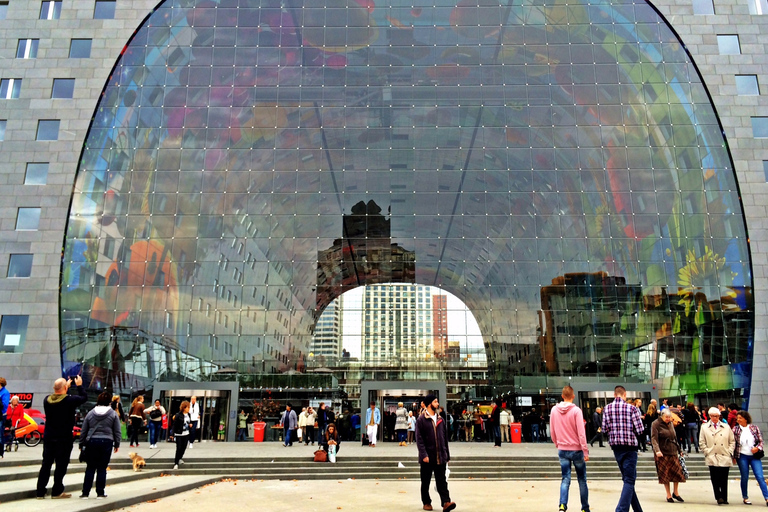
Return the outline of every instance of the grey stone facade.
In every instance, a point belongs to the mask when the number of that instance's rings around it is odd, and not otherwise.
[[[0,167],[0,269],[7,269],[10,253],[30,253],[34,255],[31,278],[5,278],[5,270],[0,271],[0,315],[25,314],[31,318],[23,353],[0,355],[0,374],[8,378],[10,391],[35,393],[35,405],[39,407],[53,380],[61,374],[58,297],[61,256],[66,221],[78,159],[95,106],[116,59],[134,31],[155,6],[158,0],[117,0],[115,20],[93,20],[94,0],[63,0],[60,20],[40,20],[40,1],[10,0],[6,20],[0,20],[0,78],[23,79],[20,98],[0,101],[0,118],[7,121],[5,139],[0,144],[3,157]],[[768,160],[768,139],[755,139],[752,132],[751,116],[768,116],[768,96],[737,96],[735,74],[756,74],[759,84],[768,88],[768,15],[749,15],[749,0],[715,0],[715,15],[694,15],[691,0],[661,1],[654,4],[685,43],[707,86],[727,137],[742,195],[752,249],[756,327],[750,409],[757,423],[768,419],[768,260],[768,215],[767,186],[762,159]],[[41,217],[38,231],[15,231],[15,223],[18,207],[41,207]],[[50,162],[46,185],[23,185],[27,162]],[[39,119],[57,119],[61,121],[58,141],[36,141],[36,131]],[[50,99],[53,78],[75,78],[75,90],[73,99]],[[742,55],[718,55],[717,34],[739,34]],[[93,39],[90,59],[69,59],[69,47],[71,38]],[[15,59],[18,39],[39,38],[37,59]]]

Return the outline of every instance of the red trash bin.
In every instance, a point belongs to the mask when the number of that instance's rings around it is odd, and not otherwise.
[[[254,422],[254,442],[264,442],[264,439],[266,424],[265,422]]]
[[[522,443],[522,427],[521,423],[511,423],[511,443]]]

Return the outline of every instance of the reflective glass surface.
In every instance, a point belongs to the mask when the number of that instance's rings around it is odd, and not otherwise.
[[[122,371],[146,383],[156,379],[206,379],[225,369],[245,374],[304,371],[316,321],[332,300],[357,287],[387,282],[437,286],[460,298],[478,321],[492,379],[501,386],[556,387],[569,377],[658,383],[666,394],[748,387],[753,329],[752,279],[745,226],[730,156],[709,97],[680,41],[652,8],[643,1],[521,1],[513,5],[489,0],[412,2],[264,0],[168,1],[159,6],[135,35],[114,68],[89,131],[77,179],[66,238],[61,294],[61,327],[65,368],[88,364],[96,378]]]

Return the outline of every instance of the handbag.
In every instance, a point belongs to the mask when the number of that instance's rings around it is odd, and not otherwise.
[[[314,452],[314,462],[327,462],[327,454],[324,450],[320,449]]]
[[[690,478],[689,477],[689,472],[687,468],[683,454],[679,454],[678,457],[682,471],[686,479]]]
[[[758,450],[757,452],[753,453],[752,457],[754,458],[752,459],[758,460],[762,459],[764,456],[764,450]]]

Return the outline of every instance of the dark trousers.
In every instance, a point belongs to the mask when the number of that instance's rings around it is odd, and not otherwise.
[[[5,444],[6,444],[4,430],[5,432],[5,428],[6,416],[4,415],[0,415],[0,457],[4,456]],[[12,438],[9,438],[9,444],[11,444]]]
[[[97,496],[104,496],[107,476],[107,470],[111,457],[113,445],[113,440],[92,438],[87,444],[86,451],[87,463],[82,490],[83,495],[88,496],[91,490],[95,475],[96,483],[96,490]]]
[[[431,481],[432,473],[434,473],[436,485],[441,501],[441,505],[450,502],[450,498],[446,478],[446,464],[440,464],[428,463],[420,462],[421,493],[421,497],[423,504],[431,504],[431,498],[429,492],[429,485]]]
[[[728,483],[729,467],[723,467],[709,466],[710,478],[716,500],[722,499],[724,502],[728,502]]]
[[[494,441],[495,446],[501,446],[501,430],[499,425],[494,425],[492,428],[493,431]]]
[[[44,497],[46,493],[46,489],[50,476],[51,468],[55,462],[54,481],[52,491],[52,496],[58,496],[64,492],[64,488],[63,479],[66,474],[74,442],[65,440],[49,440],[44,442],[42,466],[39,473],[37,485],[37,497]]]
[[[598,440],[599,442],[599,446],[602,447],[604,446],[603,442],[603,436],[602,432],[597,432],[590,441],[590,445],[593,446],[595,441]]]
[[[174,464],[178,465],[180,460],[182,459],[187,448],[189,441],[188,436],[181,436],[175,435],[176,447],[175,460]]]
[[[305,429],[304,436],[304,440],[306,445],[308,445],[315,442],[315,438],[314,425],[308,425],[303,428]]]
[[[193,444],[195,440],[195,438],[197,431],[197,421],[192,421],[189,426],[189,430],[188,441],[189,444]]]
[[[628,512],[630,505],[634,512],[643,512],[635,491],[635,487],[638,452],[634,450],[614,450],[614,456],[622,475],[623,486],[619,500],[615,512]]]
[[[130,441],[130,445],[139,445],[139,436],[141,432],[143,425],[143,421],[141,418],[132,416],[130,419],[131,428]]]

